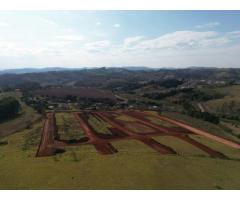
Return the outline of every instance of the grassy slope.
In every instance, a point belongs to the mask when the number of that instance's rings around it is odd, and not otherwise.
[[[39,116],[35,111],[20,100],[21,94],[17,92],[9,92],[5,93],[0,93],[0,98],[8,96],[12,96],[16,98],[20,101],[22,109],[21,112],[18,117],[15,118],[4,122],[0,123],[0,138],[3,136],[12,134],[13,133],[24,129],[29,125],[40,118],[40,114]]]
[[[179,155],[184,156],[206,156],[208,155],[204,152],[203,152],[197,148],[192,145],[185,142],[177,138],[170,136],[158,136],[153,138],[162,144],[164,144],[174,149]]]
[[[211,100],[205,103],[210,112],[216,112],[225,102],[228,103],[232,101],[234,101],[238,103],[240,109],[240,87],[239,85],[235,85],[233,86],[223,87],[211,89],[207,89],[210,90],[215,91],[223,94],[226,95],[226,96],[220,99]]]
[[[120,152],[113,155],[99,155],[92,146],[83,146],[75,148],[68,148],[66,153],[51,157],[35,158],[38,143],[40,139],[40,133],[39,129],[43,123],[38,123],[32,129],[23,131],[17,134],[7,137],[9,144],[4,146],[0,146],[0,188],[3,189],[216,189],[220,188],[229,189],[240,189],[240,164],[238,160],[226,160],[214,159],[207,157],[200,157],[196,155],[174,156],[163,156],[138,141],[117,141],[112,143]],[[183,148],[179,142],[179,149]],[[225,147],[225,151],[232,151]],[[164,143],[170,142],[167,139]]]
[[[231,159],[235,159],[240,161],[240,150],[234,149],[235,148],[230,148],[227,146],[221,143],[216,142],[212,140],[199,136],[195,135],[191,135],[192,138],[197,141],[206,145],[215,150],[222,152]]]
[[[223,87],[217,88],[207,89],[205,90],[221,93],[225,95],[223,98],[219,99],[211,100],[204,103],[205,107],[207,108],[209,112],[216,113],[220,114],[218,113],[224,114],[224,111],[221,111],[222,106],[225,104],[229,105],[233,100],[235,102],[235,106],[234,108],[235,110],[240,109],[240,86],[238,85],[234,85],[232,86]],[[229,132],[230,134],[234,135],[239,138],[240,138],[240,126],[235,126],[236,123],[240,123],[239,121],[223,120],[222,118],[221,123],[222,128]]]

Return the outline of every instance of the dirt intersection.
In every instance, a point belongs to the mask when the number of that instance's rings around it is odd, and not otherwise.
[[[100,154],[113,154],[119,152],[111,143],[112,141],[119,140],[127,140],[131,139],[139,141],[162,154],[178,154],[175,150],[170,147],[160,143],[152,138],[154,136],[170,136],[176,138],[192,145],[208,154],[212,157],[222,158],[226,158],[225,155],[189,137],[190,134],[195,134],[200,135],[232,147],[235,148],[240,149],[240,144],[219,137],[195,128],[176,120],[171,119],[164,116],[149,114],[149,113],[133,110],[117,110],[119,111],[99,112],[93,112],[89,111],[75,112],[73,114],[80,127],[85,133],[86,137],[81,140],[72,142],[73,141],[63,141],[58,139],[58,136],[56,124],[55,113],[48,113],[43,128],[41,140],[36,156],[50,156],[64,151],[64,147],[69,146],[89,145],[93,145]],[[146,133],[140,133],[125,127],[125,123],[116,117],[123,115],[123,114],[132,118],[138,123],[153,130],[153,131]],[[100,135],[89,123],[89,117],[94,117],[111,125],[110,131],[112,135]],[[177,126],[178,127],[167,127],[153,123],[146,117],[153,117]]]

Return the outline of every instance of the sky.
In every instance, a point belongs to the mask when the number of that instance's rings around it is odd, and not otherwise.
[[[31,67],[110,67],[133,66],[164,67],[185,67],[194,66],[217,67],[240,67],[240,11],[0,11],[0,69]]]

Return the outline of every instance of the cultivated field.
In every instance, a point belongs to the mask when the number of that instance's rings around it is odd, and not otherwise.
[[[6,189],[240,189],[240,181],[239,170],[240,154],[238,149],[192,132],[176,125],[155,117],[157,113],[128,111],[104,112],[55,113],[49,113],[45,122],[37,122],[30,128],[13,135],[3,138],[9,144],[0,146],[0,189]],[[80,133],[76,132],[69,138],[70,131],[65,135],[61,135],[65,140],[58,139],[61,128],[63,115],[67,124],[77,123]],[[128,128],[131,122],[149,128],[149,131],[142,132]],[[102,130],[98,131],[97,127],[103,122],[108,133],[103,135]],[[72,139],[77,137],[83,133],[83,138]],[[73,125],[73,130],[77,130],[77,126]],[[94,120],[95,124],[90,122]]]
[[[217,136],[211,134],[207,132],[197,129],[182,122],[171,119],[167,117],[145,112],[130,110],[118,110],[120,111],[102,112],[92,112],[88,111],[71,113],[56,113],[49,113],[45,122],[42,134],[42,137],[37,154],[37,156],[47,156],[56,154],[65,151],[64,147],[70,146],[93,145],[100,154],[115,154],[119,150],[112,145],[112,141],[123,140],[135,140],[140,142],[158,152],[161,154],[181,154],[174,148],[161,143],[161,137],[168,137],[171,140],[185,143],[203,152],[211,157],[222,158],[228,158],[225,154],[194,139],[191,135],[197,135],[223,144],[239,150],[240,148],[240,144],[236,142]],[[152,137],[156,137],[160,137],[156,140]],[[56,124],[56,115],[58,116]]]

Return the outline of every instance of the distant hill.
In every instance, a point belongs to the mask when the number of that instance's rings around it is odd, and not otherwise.
[[[0,74],[16,74],[33,73],[39,73],[53,71],[59,71],[74,70],[78,70],[74,68],[70,68],[56,67],[47,67],[45,68],[26,68],[12,69],[8,69],[2,70],[1,69]],[[81,69],[83,68],[79,68],[77,69]]]
[[[16,74],[33,73],[38,73],[54,71],[71,71],[75,70],[76,71],[84,69],[98,69],[105,68],[107,67],[95,67],[91,68],[83,67],[74,68],[60,67],[47,67],[43,68],[22,68],[10,69],[0,70],[0,75],[3,74]],[[142,66],[128,66],[124,67],[111,67],[117,69],[119,68],[124,69],[125,69],[133,71],[146,70],[144,71],[152,70],[156,70],[159,68],[153,68]],[[110,69],[110,68],[106,68],[108,69]]]
[[[15,87],[25,83],[33,82],[37,83],[41,85],[73,85],[77,84],[79,86],[83,85],[91,87],[92,86],[108,85],[126,82],[132,83],[150,81],[154,80],[173,79],[193,81],[195,80],[214,81],[239,82],[240,78],[240,68],[202,68],[200,67],[196,68],[174,69],[157,69],[151,70],[151,68],[140,67],[133,70],[133,67],[119,68],[107,68],[103,67],[101,68],[79,68],[75,69],[63,68],[50,68],[34,69],[30,68],[4,71],[4,73],[0,74],[0,87]]]

